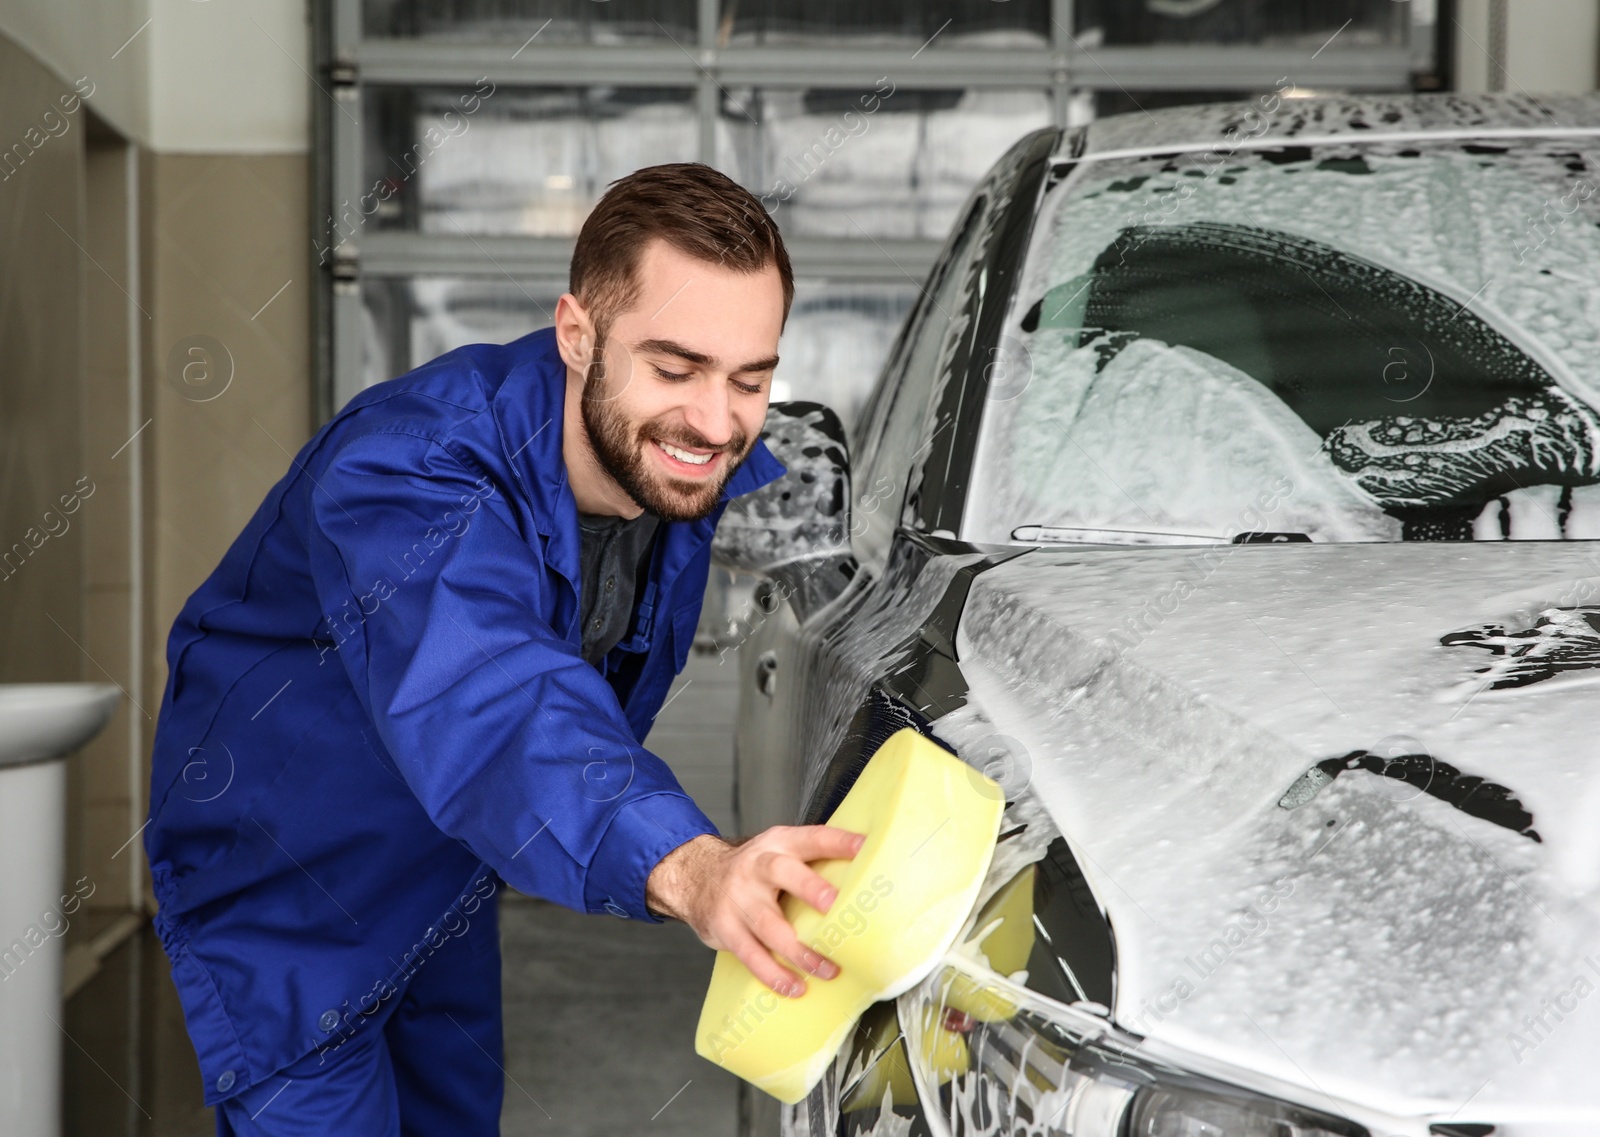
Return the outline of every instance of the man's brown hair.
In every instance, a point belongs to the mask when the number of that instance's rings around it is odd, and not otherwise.
[[[569,288],[594,318],[598,337],[603,340],[612,317],[638,300],[637,269],[647,244],[659,238],[687,255],[740,272],[755,273],[775,265],[782,281],[785,321],[795,292],[791,266],[779,229],[754,195],[720,172],[702,163],[676,163],[645,167],[613,182],[584,222],[577,239],[570,267]]]

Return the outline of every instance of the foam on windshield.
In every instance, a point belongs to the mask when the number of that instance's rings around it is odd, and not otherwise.
[[[1330,541],[1588,535],[1587,511],[1567,509],[1581,533],[1544,522],[1508,532],[1492,522],[1528,489],[1556,482],[1569,491],[1600,481],[1600,418],[1593,410],[1600,381],[1600,312],[1585,299],[1600,292],[1600,193],[1589,180],[1589,159],[1567,139],[1290,146],[1210,158],[1171,156],[1087,163],[1054,190],[1044,207],[1000,349],[1008,383],[987,406],[966,536],[1004,542],[1019,525],[1128,529],[1179,523],[1201,532],[1238,532],[1242,510],[1287,478],[1309,495],[1271,526]],[[1327,359],[1311,388],[1347,363],[1351,371],[1345,415],[1337,398],[1296,393],[1290,322],[1233,351],[1160,309],[1161,272],[1201,272],[1182,242],[1226,248],[1224,286],[1258,278],[1257,313],[1320,304],[1325,324],[1303,323],[1329,345],[1301,355]],[[1116,273],[1126,278],[1124,302],[1154,289],[1147,318],[1133,334],[1113,328],[1093,304]],[[1349,316],[1349,348],[1341,352],[1335,325]],[[1240,373],[1258,381],[1254,406],[1239,383]]]

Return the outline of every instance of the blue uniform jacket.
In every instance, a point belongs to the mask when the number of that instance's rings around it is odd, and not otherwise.
[[[154,925],[168,953],[211,1105],[317,1048],[332,1050],[353,1035],[450,936],[461,934],[499,877],[515,887],[581,911],[646,919],[644,881],[656,862],[686,839],[716,831],[662,762],[640,745],[690,648],[706,584],[713,528],[727,499],[773,481],[784,469],[760,442],[731,480],[715,516],[661,527],[632,633],[596,667],[579,657],[579,523],[561,452],[565,370],[549,328],[504,346],[472,345],[361,393],[308,443],[174,623],[167,646],[169,673],[155,736],[149,822],[144,835],[159,911]]]

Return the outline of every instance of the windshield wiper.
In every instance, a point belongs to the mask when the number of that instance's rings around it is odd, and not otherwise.
[[[1237,544],[1266,543],[1310,543],[1311,539],[1308,534],[1296,532],[1252,531],[1237,533],[1232,539],[1232,543]]]
[[[1212,534],[1198,534],[1166,530],[1143,530],[1023,525],[1012,530],[1011,538],[1017,541],[1043,543],[1146,545],[1228,544],[1231,540],[1226,535]]]
[[[1012,540],[1034,543],[1150,545],[1287,543],[1310,543],[1310,535],[1297,532],[1247,531],[1232,536],[1190,533],[1168,530],[1114,529],[1026,525],[1012,529]]]

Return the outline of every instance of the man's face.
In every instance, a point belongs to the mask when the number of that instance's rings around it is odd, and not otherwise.
[[[783,314],[782,286],[775,266],[752,275],[691,257],[658,240],[647,247],[639,266],[640,297],[629,310],[615,314],[586,380],[581,414],[593,449],[604,469],[638,505],[670,521],[702,519],[716,507],[727,481],[752,448],[764,423]]]

